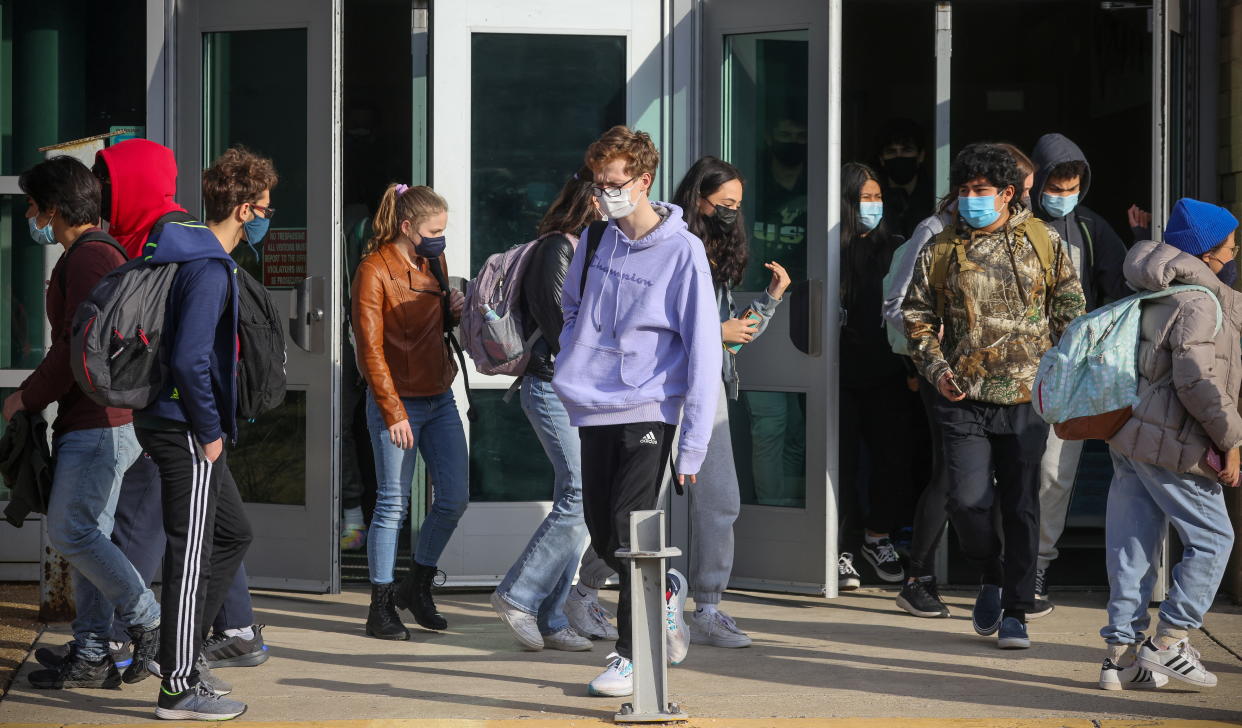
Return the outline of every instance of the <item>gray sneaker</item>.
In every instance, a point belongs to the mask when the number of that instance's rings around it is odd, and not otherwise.
[[[572,628],[567,626],[551,634],[541,636],[545,647],[549,649],[578,652],[592,650],[592,641],[580,635]]]
[[[509,628],[516,640],[526,649],[530,651],[542,651],[545,646],[545,640],[539,629],[536,617],[526,613],[512,606],[501,597],[498,592],[494,592],[490,599],[491,604],[496,613]]]
[[[207,665],[205,658],[201,652],[196,664],[200,682],[204,684],[218,696],[229,695],[233,690],[231,684],[213,673]],[[162,678],[161,667],[155,660],[148,662],[147,669],[150,674],[158,678]]]
[[[178,693],[171,693],[161,686],[155,713],[157,718],[168,720],[190,720],[219,721],[230,720],[241,715],[247,710],[247,706],[241,702],[224,698],[216,694],[202,682],[198,682],[188,690]]]

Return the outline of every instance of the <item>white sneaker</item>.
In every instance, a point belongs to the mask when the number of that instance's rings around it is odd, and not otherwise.
[[[545,640],[539,629],[536,617],[526,613],[512,606],[501,597],[498,592],[493,592],[490,599],[492,607],[509,629],[517,641],[526,649],[530,651],[542,651],[545,646]]]
[[[692,613],[687,621],[692,644],[703,644],[726,648],[742,648],[750,646],[752,642],[751,638],[744,632],[739,629],[733,619],[723,612],[717,610],[711,613],[698,611]]]
[[[564,611],[572,627],[582,636],[594,640],[615,640],[620,636],[611,621],[613,617],[595,598],[579,596],[576,589],[572,589],[570,595],[564,605]]]
[[[565,651],[590,651],[592,647],[592,641],[580,635],[572,627],[565,627],[555,632],[542,637],[544,646],[549,649]]]
[[[843,551],[839,556],[838,565],[839,578],[838,585],[839,591],[850,591],[858,589],[861,584],[860,576],[853,564],[853,555]]]
[[[616,653],[610,653],[607,669],[591,682],[588,687],[590,695],[605,697],[623,697],[633,695],[633,667],[632,662]]]
[[[666,610],[665,614],[667,655],[668,662],[672,665],[679,665],[687,656],[691,640],[684,616],[684,608],[687,595],[687,582],[683,575],[675,569],[670,569],[666,576]]]
[[[1214,687],[1217,683],[1217,677],[1205,669],[1201,661],[1200,653],[1194,648],[1190,646],[1188,638],[1183,638],[1164,650],[1159,650],[1150,636],[1142,644],[1137,650],[1138,664],[1155,673],[1160,673],[1182,681],[1203,687]]]
[[[1136,661],[1128,667],[1123,668],[1114,663],[1111,658],[1105,658],[1100,673],[1099,684],[1102,689],[1114,691],[1125,690],[1149,690],[1161,688],[1168,682],[1168,677],[1162,674],[1154,673],[1143,667]]]

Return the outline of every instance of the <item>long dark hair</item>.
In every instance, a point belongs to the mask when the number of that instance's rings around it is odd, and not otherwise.
[[[593,180],[593,174],[589,168],[583,166],[573,177],[567,180],[539,223],[538,232],[539,236],[556,232],[577,235],[591,223],[600,219],[600,214],[594,204],[590,190]]]
[[[848,300],[854,291],[853,283],[864,281],[877,274],[882,276],[881,268],[887,268],[894,248],[899,239],[891,235],[884,220],[868,233],[862,229],[859,219],[860,200],[863,187],[868,181],[873,181],[882,186],[875,171],[865,164],[850,162],[842,166],[840,217],[841,221],[842,269],[842,294]]]
[[[693,164],[677,188],[673,202],[680,207],[690,232],[700,238],[704,244],[715,283],[733,288],[741,282],[748,262],[748,243],[743,215],[739,208],[736,222],[724,232],[707,216],[700,211],[699,201],[708,197],[729,181],[736,180],[744,186],[745,181],[741,173],[734,165],[712,156],[704,156]]]

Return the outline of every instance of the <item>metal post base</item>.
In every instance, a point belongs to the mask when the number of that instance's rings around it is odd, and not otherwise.
[[[654,713],[636,714],[631,703],[625,703],[614,717],[614,722],[624,724],[653,723],[684,722],[689,720],[689,715],[682,711],[676,703],[669,703],[664,713]]]

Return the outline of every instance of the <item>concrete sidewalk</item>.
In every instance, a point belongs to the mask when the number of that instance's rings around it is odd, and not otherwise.
[[[1032,625],[1033,649],[1003,653],[991,639],[974,636],[969,620],[970,592],[947,593],[955,617],[947,620],[918,620],[895,608],[893,591],[865,590],[832,601],[803,596],[729,593],[724,606],[756,640],[750,649],[728,650],[694,646],[686,663],[670,671],[673,698],[703,726],[783,726],[782,720],[741,721],[737,719],[912,718],[949,719],[979,718],[1056,719],[1050,722],[957,721],[957,725],[1038,725],[1092,726],[1092,721],[1166,719],[1165,726],[1186,720],[1242,721],[1242,609],[1221,604],[1209,615],[1209,635],[1197,633],[1191,638],[1221,682],[1214,690],[1199,691],[1176,681],[1161,691],[1112,693],[1096,687],[1103,646],[1098,637],[1104,593],[1057,593],[1058,610]],[[493,613],[484,594],[442,594],[437,600],[452,628],[441,635],[414,629],[411,642],[382,642],[363,635],[367,595],[354,590],[336,597],[255,592],[256,619],[269,625],[265,633],[273,657],[263,666],[218,671],[237,688],[233,696],[250,704],[246,721],[312,721],[403,719],[392,726],[482,725],[428,719],[520,720],[531,728],[541,719],[557,719],[561,725],[596,725],[609,720],[621,701],[587,697],[585,684],[601,670],[610,645],[600,643],[589,653],[522,652]],[[150,720],[157,686],[153,679],[115,691],[34,691],[26,682],[30,658],[0,706],[0,724],[135,723]],[[60,627],[43,635],[41,645],[66,641],[67,630]],[[837,725],[837,721],[799,720],[788,725]]]

